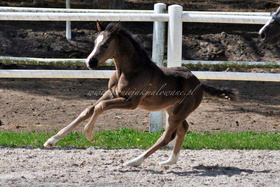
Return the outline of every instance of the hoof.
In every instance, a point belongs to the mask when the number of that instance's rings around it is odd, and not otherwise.
[[[44,144],[45,149],[46,148],[50,148],[54,146],[57,141],[56,139],[52,137],[53,138],[48,139]]]
[[[46,148],[50,148],[54,145],[52,144],[51,143],[47,141],[47,142],[44,143],[44,147]]]
[[[92,143],[94,143],[95,139],[93,138],[89,141]]]
[[[88,141],[91,141],[89,142],[94,143],[95,138],[94,137],[94,136],[90,137],[86,137]]]
[[[122,165],[127,166],[137,167],[141,165],[141,163],[131,162],[127,162]]]
[[[165,161],[159,162],[159,165],[172,165],[177,163],[177,159],[171,159],[173,158],[169,159]]]
[[[160,165],[169,165],[176,164],[178,159],[178,155],[176,155],[173,153],[169,159],[165,161],[159,162]]]
[[[141,164],[144,160],[145,159],[141,156],[139,157],[125,163],[124,162],[124,166],[130,166],[137,167],[141,165]]]
[[[176,164],[176,162],[171,162],[168,160],[166,161],[159,162],[159,165],[169,165]]]

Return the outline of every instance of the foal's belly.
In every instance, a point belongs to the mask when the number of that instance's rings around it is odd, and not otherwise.
[[[148,96],[144,98],[143,98],[138,106],[139,108],[150,111],[155,111],[164,110],[175,105],[180,102],[180,100],[182,96]]]

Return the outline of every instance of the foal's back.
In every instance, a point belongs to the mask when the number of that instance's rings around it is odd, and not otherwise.
[[[172,67],[170,68],[160,68],[164,74],[163,81],[166,81],[166,83],[173,84],[177,85],[177,90],[181,90],[185,92],[187,92],[191,89],[196,87],[197,85],[201,84],[200,80],[188,69],[184,67]]]
[[[150,72],[151,74],[149,84],[151,86],[147,87],[145,84],[145,91],[150,91],[151,94],[144,97],[140,103],[139,107],[148,110],[159,110],[166,109],[172,106],[176,105],[185,99],[191,101],[192,99],[194,103],[200,102],[202,98],[202,94],[203,90],[199,86],[201,83],[194,74],[191,73],[187,68],[183,67],[160,68],[155,65],[151,65],[146,71],[143,71],[147,73]],[[149,76],[145,77],[148,79]],[[194,92],[192,91],[197,90]]]

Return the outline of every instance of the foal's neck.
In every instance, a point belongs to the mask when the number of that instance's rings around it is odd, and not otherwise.
[[[114,57],[116,69],[117,70],[119,74],[123,73],[125,74],[134,73],[139,70],[143,68],[139,68],[144,66],[151,61],[149,60],[151,59],[145,57],[144,58],[142,54],[137,51],[136,47],[131,40],[131,39],[126,36],[122,34],[119,34],[117,38],[115,40],[116,44],[119,48],[117,49]]]

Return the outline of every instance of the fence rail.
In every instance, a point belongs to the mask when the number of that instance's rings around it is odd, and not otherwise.
[[[231,15],[210,15],[192,14],[183,14],[182,17],[182,21],[185,22],[190,22],[209,23],[225,23],[244,24],[265,24],[270,18],[266,16],[249,16]]]
[[[280,62],[258,62],[236,61],[213,61],[193,60],[182,60],[181,63],[183,66],[192,67],[204,67],[208,68],[212,67],[217,68],[249,68],[247,69],[254,68],[280,68]],[[0,63],[10,64],[35,65],[44,65],[65,66],[85,66],[85,59],[73,59],[51,58],[38,58],[18,57],[14,57],[0,56]],[[113,59],[109,59],[102,65],[107,66],[114,66],[114,61]],[[163,60],[163,64],[166,68],[167,64],[167,60]]]
[[[249,69],[256,68],[280,68],[280,62],[261,62],[255,61],[257,62],[238,61],[212,61],[194,60],[182,60],[182,64],[183,66],[192,67],[205,67],[210,68],[208,67],[223,68],[245,68]]]
[[[104,21],[121,21],[142,22],[150,22],[157,21],[166,22],[170,19],[169,18],[168,14],[158,15],[160,14],[140,14],[130,13],[132,14],[122,13],[118,14],[112,13],[78,13],[80,14],[74,13],[49,13],[41,12],[43,13],[23,12],[0,12],[0,20],[13,21],[97,21],[95,20]]]
[[[165,22],[169,21],[169,14],[146,14],[148,13],[143,14],[131,13],[130,14],[126,13],[82,13],[76,14],[78,13],[65,13],[41,12],[37,13],[31,12],[0,12],[0,20],[4,21],[97,21],[95,20],[104,21],[126,21],[141,22],[145,22],[158,21]],[[228,15],[213,15],[191,14],[182,14],[182,22],[189,22],[212,23],[224,23],[247,24],[265,24],[270,18],[266,16],[250,16]]]
[[[0,12],[35,12],[40,13],[40,12],[59,13],[154,13],[154,11],[152,10],[116,10],[98,9],[71,9],[53,8],[38,8],[20,7],[0,7]]]
[[[97,70],[93,71],[87,70],[0,70],[0,77],[3,78],[57,78],[72,79],[83,78],[87,79],[91,78],[94,79],[98,78],[102,79],[106,79],[110,78],[113,74],[115,70]],[[191,72],[200,79],[215,80],[225,80],[248,81],[263,81],[280,82],[280,74],[266,73],[252,73],[230,72],[222,72],[200,71],[193,71]]]
[[[146,14],[153,13],[155,12],[152,10],[117,10],[97,9],[72,9],[52,8],[39,8],[19,7],[0,7],[0,12],[38,12],[67,13],[142,13]],[[203,11],[183,11],[184,14],[189,14],[210,15],[226,15],[247,16],[265,16],[269,17],[271,13],[265,12],[223,12]]]

